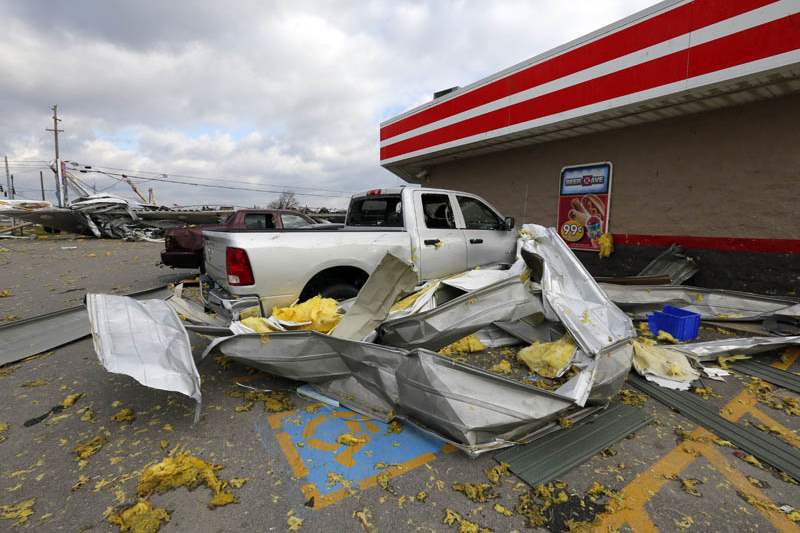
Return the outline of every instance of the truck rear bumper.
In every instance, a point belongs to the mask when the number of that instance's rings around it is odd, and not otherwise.
[[[256,296],[233,296],[215,282],[211,277],[205,276],[201,276],[200,291],[202,301],[205,306],[211,309],[220,316],[230,320],[239,320],[239,314],[246,309],[256,306],[260,306],[260,299]]]
[[[176,268],[198,268],[201,266],[203,259],[203,255],[192,251],[165,250],[161,252],[161,262],[166,265]]]

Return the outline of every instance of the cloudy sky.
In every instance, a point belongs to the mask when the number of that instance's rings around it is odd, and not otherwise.
[[[650,5],[652,0],[401,1],[251,1],[75,0],[69,1],[1,0],[5,32],[0,43],[0,155],[8,154],[19,196],[39,198],[39,166],[53,158],[50,105],[57,104],[62,118],[61,157],[114,172],[215,185],[261,189],[257,192],[140,181],[141,188],[155,187],[159,202],[187,205],[202,203],[267,204],[275,195],[267,191],[292,190],[309,206],[344,206],[349,192],[402,183],[378,165],[378,122],[429,100],[434,90],[471,82],[589,32]],[[130,189],[107,176],[89,173],[85,179],[100,189],[130,197]],[[52,174],[45,173],[45,188],[53,189]]]

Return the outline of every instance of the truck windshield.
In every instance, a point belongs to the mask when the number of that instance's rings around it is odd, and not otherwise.
[[[402,204],[400,195],[387,195],[385,196],[372,196],[357,198],[352,200],[348,211],[346,225],[353,226],[384,227],[403,227]]]

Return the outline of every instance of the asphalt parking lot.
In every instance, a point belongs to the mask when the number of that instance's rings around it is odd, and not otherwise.
[[[149,501],[171,513],[160,531],[285,531],[292,527],[302,531],[459,531],[470,531],[471,524],[497,531],[527,530],[526,518],[515,510],[530,488],[510,474],[491,487],[498,497],[476,502],[452,488],[455,483],[487,483],[486,471],[497,465],[490,452],[474,460],[409,426],[396,433],[385,425],[340,408],[332,408],[299,397],[294,391],[299,384],[277,379],[225,360],[206,360],[200,367],[204,398],[200,422],[193,426],[194,403],[186,397],[143,387],[129,377],[107,373],[96,358],[90,338],[0,369],[0,422],[9,425],[0,444],[0,507],[34,499],[33,513],[16,528],[46,531],[116,531],[105,517],[136,502],[137,480],[146,465],[159,461],[177,447],[220,467],[220,479],[245,478],[246,483],[232,490],[238,502],[211,510],[209,488],[179,488],[151,496]],[[571,527],[607,531],[704,530],[723,531],[789,531],[797,528],[780,506],[800,507],[800,488],[767,467],[747,463],[731,448],[717,445],[698,427],[649,398],[641,407],[654,415],[654,422],[563,476],[566,493],[584,496],[596,481],[610,491],[597,512],[586,512],[575,499],[554,506],[555,512],[543,529],[561,530],[568,518],[580,517]],[[0,242],[0,288],[11,295],[0,299],[0,317],[24,318],[78,304],[87,290],[122,293],[163,284],[181,273],[158,266],[159,244],[86,239]],[[728,419],[780,428],[786,441],[800,447],[799,418],[761,404],[743,387],[750,379],[736,374],[724,382],[708,381],[714,395],[707,399]],[[245,410],[241,385],[288,392],[292,409],[271,413],[259,402]],[[80,463],[73,448],[101,434],[106,442],[98,452]],[[777,354],[762,356],[776,365],[798,372],[800,350],[788,350],[781,361]],[[24,425],[78,392],[81,396],[73,405],[34,424]],[[367,443],[357,449],[336,443],[336,436],[345,433],[368,436]],[[125,407],[134,411],[135,420],[118,422],[111,417]],[[463,518],[462,523],[445,524],[449,510]],[[0,515],[0,528],[7,529],[18,520]],[[693,492],[680,480],[692,480]],[[499,502],[510,516],[495,507]]]

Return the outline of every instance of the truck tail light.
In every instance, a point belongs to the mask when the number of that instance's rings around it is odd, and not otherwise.
[[[368,191],[367,191],[366,195],[369,196],[376,196],[381,194],[381,189],[373,189]]]
[[[226,264],[227,278],[229,285],[233,286],[254,285],[254,277],[247,253],[244,249],[232,247],[226,248]]]

